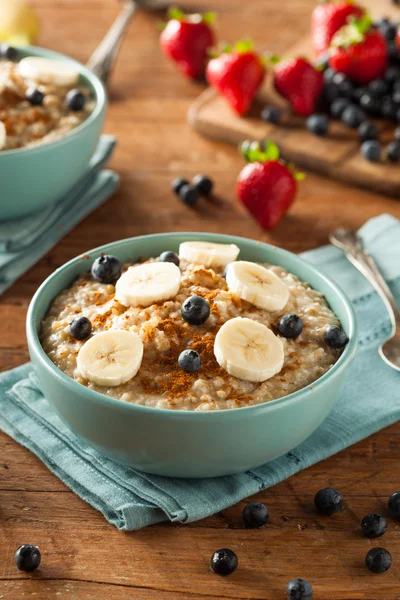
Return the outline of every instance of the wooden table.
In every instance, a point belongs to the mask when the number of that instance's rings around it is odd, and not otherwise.
[[[359,530],[360,519],[369,512],[386,512],[387,497],[400,486],[399,473],[400,423],[254,497],[269,506],[271,523],[261,530],[242,530],[240,515],[245,502],[196,524],[186,525],[159,525],[139,532],[120,533],[51,474],[36,457],[4,435],[0,435],[0,599],[17,600],[21,598],[91,600],[97,597],[105,600],[254,599],[283,600],[286,582],[299,575],[313,582],[315,600],[400,600],[400,525],[390,521],[388,533],[377,545],[362,538]],[[326,243],[329,230],[340,224],[357,228],[369,218],[387,212],[400,217],[400,203],[311,175],[301,185],[299,197],[290,215],[270,234],[264,233],[235,203],[234,185],[242,162],[235,149],[205,141],[194,134],[186,124],[186,110],[203,86],[186,81],[160,56],[156,27],[160,15],[139,14],[132,25],[112,81],[111,102],[105,131],[116,134],[120,143],[111,164],[123,178],[118,193],[65,238],[1,298],[1,370],[27,362],[24,321],[29,300],[40,283],[60,264],[89,248],[124,237],[161,231],[196,230],[230,233],[265,240],[297,252]],[[256,44],[280,53],[307,31],[313,0],[278,3],[274,0],[214,0],[212,4],[201,0],[183,3],[186,9],[218,10],[220,39],[229,40],[251,35]],[[111,0],[31,0],[42,20],[41,44],[85,61],[118,11],[118,3]],[[222,202],[218,205],[204,204],[197,210],[186,209],[170,194],[169,185],[174,176],[192,176],[200,171],[212,175]],[[345,510],[332,518],[319,518],[312,507],[314,492],[327,485],[340,489],[346,498]],[[208,565],[213,550],[226,546],[236,550],[241,566],[232,577],[223,579],[211,574]],[[41,570],[30,576],[16,570],[12,556],[20,543],[39,544],[43,555]],[[381,544],[391,550],[395,562],[386,575],[372,576],[362,563],[369,548]]]

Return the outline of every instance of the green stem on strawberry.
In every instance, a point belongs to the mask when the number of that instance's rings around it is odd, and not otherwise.
[[[216,19],[216,14],[212,12],[203,13],[203,14],[198,13],[194,14],[186,14],[180,9],[176,7],[171,7],[168,11],[168,19],[171,20],[185,21],[195,23],[203,23],[210,26],[214,24]]]
[[[337,48],[346,48],[355,44],[359,44],[363,42],[367,33],[369,32],[373,24],[373,19],[368,13],[362,17],[352,19],[350,23],[341,28],[334,36],[330,45]]]
[[[280,151],[278,146],[271,140],[265,140],[264,142],[260,143],[256,141],[250,142],[249,140],[245,140],[239,147],[239,152],[247,162],[258,162],[262,163],[269,162],[275,162],[280,161]],[[305,174],[295,170],[295,165],[287,162],[286,167],[291,171],[293,176],[296,181],[301,181],[305,179]]]

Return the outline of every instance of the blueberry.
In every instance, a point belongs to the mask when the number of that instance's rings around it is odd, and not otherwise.
[[[203,175],[199,174],[194,177],[193,182],[194,187],[196,188],[200,195],[207,197],[212,193],[213,186],[213,182],[207,175]]]
[[[66,100],[69,108],[73,111],[81,111],[84,107],[86,102],[86,98],[84,94],[80,90],[76,89],[72,89],[67,93]]]
[[[361,526],[362,531],[365,536],[371,539],[376,538],[382,536],[386,532],[387,526],[386,520],[379,514],[369,514],[362,519]]]
[[[34,106],[41,106],[43,103],[44,99],[44,95],[40,90],[33,88],[29,88],[26,93],[26,98],[31,105]]]
[[[39,567],[41,560],[41,554],[39,548],[31,544],[24,544],[19,547],[15,553],[15,559],[16,565],[19,570],[27,572],[31,572],[35,570]]]
[[[369,92],[362,95],[360,99],[360,106],[368,113],[374,115],[379,115],[381,110],[381,103],[380,99],[374,96]]]
[[[184,371],[189,373],[193,373],[199,370],[201,366],[201,358],[197,351],[190,350],[185,350],[181,352],[178,358],[178,364]]]
[[[90,320],[84,316],[76,317],[70,324],[70,332],[73,338],[79,340],[83,340],[90,336],[92,330],[92,326]]]
[[[342,509],[343,499],[342,495],[337,491],[331,488],[326,488],[317,492],[314,499],[314,503],[317,510],[320,514],[327,515],[331,515],[338,512]]]
[[[232,574],[236,569],[238,565],[238,559],[236,554],[231,550],[227,548],[223,548],[214,552],[211,558],[211,567],[213,571],[217,574],[222,576],[226,576]]]
[[[397,109],[396,105],[390,96],[386,96],[382,99],[381,108],[381,115],[386,118],[389,119],[395,119],[396,115]]]
[[[306,124],[308,130],[312,133],[317,136],[324,136],[327,134],[329,127],[329,118],[325,115],[321,115],[315,114],[308,117]]]
[[[394,132],[394,135],[395,139],[400,141],[400,127],[397,127]]]
[[[392,95],[392,99],[393,101],[396,105],[400,105],[400,90],[396,89],[393,93]],[[397,86],[395,87],[397,88]]]
[[[392,558],[390,553],[386,549],[378,547],[370,549],[366,556],[365,562],[367,567],[371,572],[376,573],[383,573],[389,570],[392,564]]]
[[[379,135],[379,131],[377,127],[372,123],[368,121],[365,121],[359,125],[358,131],[361,141],[364,142],[368,140],[373,140],[377,139]]]
[[[311,600],[312,596],[312,587],[310,583],[306,580],[301,578],[297,578],[290,581],[286,588],[287,598],[289,600]]]
[[[180,263],[180,261],[179,257],[175,252],[171,251],[166,251],[161,254],[159,258],[160,262],[170,262],[174,264],[179,267]]]
[[[390,162],[399,162],[400,160],[400,141],[395,141],[388,144],[387,149],[387,157]]]
[[[354,105],[349,105],[343,112],[342,116],[342,120],[348,127],[353,128],[358,128],[361,122],[365,120],[365,114],[363,110],[359,107]]]
[[[361,153],[365,159],[371,162],[379,162],[381,159],[382,149],[381,145],[378,141],[374,140],[368,140],[363,143],[361,147]]]
[[[205,299],[200,296],[196,295],[192,295],[183,302],[181,309],[181,314],[183,318],[187,322],[192,325],[199,325],[203,324],[207,320],[210,315],[210,307],[209,303]]]
[[[379,97],[383,96],[388,93],[389,89],[389,87],[387,83],[382,79],[378,79],[371,81],[368,86],[368,89],[371,95],[375,97]]]
[[[333,78],[337,73],[335,70],[329,67],[324,71],[324,78],[325,82],[330,83],[332,82]]]
[[[179,195],[180,191],[184,186],[189,185],[189,181],[183,178],[177,178],[172,181],[171,186],[173,192],[177,195]]]
[[[388,22],[383,23],[379,28],[381,32],[388,41],[393,41],[396,37],[397,31],[397,27],[394,23]]]
[[[11,61],[15,61],[19,58],[19,53],[17,49],[5,43],[1,43],[3,44],[0,44],[0,58]]]
[[[277,124],[281,121],[282,113],[281,109],[275,106],[269,105],[271,106],[266,106],[261,113],[261,117],[263,121],[272,123]]]
[[[121,275],[121,264],[119,260],[115,256],[109,255],[102,255],[94,261],[91,271],[93,278],[102,283],[108,284],[117,282]]]
[[[344,110],[350,105],[350,101],[348,99],[344,98],[337,98],[331,105],[330,110],[332,117],[336,119],[340,119]]]
[[[338,87],[333,84],[332,82],[329,82],[324,85],[323,95],[327,102],[331,104],[333,101],[339,98],[339,92]]]
[[[340,327],[334,326],[330,326],[325,330],[324,335],[324,339],[326,344],[332,348],[339,349],[343,348],[348,344],[349,339],[345,332]]]
[[[332,83],[338,88],[339,96],[342,97],[346,97],[351,98],[354,91],[354,85],[349,78],[342,73],[335,73],[332,78]]]
[[[399,52],[397,46],[396,41],[392,40],[388,41],[387,45],[389,60],[392,66],[398,64],[399,58]]]
[[[261,503],[251,502],[245,506],[242,513],[244,524],[246,528],[257,528],[261,527],[267,523],[269,519],[269,513],[267,507]]]
[[[400,521],[400,491],[397,491],[390,496],[388,503],[388,507],[390,512],[393,517]]]
[[[400,79],[400,67],[396,66],[390,66],[386,71],[384,77],[385,81],[390,85],[392,85],[396,80]]]
[[[283,337],[293,339],[299,336],[303,329],[303,321],[298,315],[294,314],[286,314],[279,319],[277,327],[279,332]]]
[[[352,98],[357,104],[359,103],[362,96],[367,92],[367,88],[365,87],[357,87],[353,92]]]
[[[396,123],[399,123],[400,125],[400,108],[397,108],[396,110],[395,119]]]
[[[399,92],[400,90],[400,78],[398,79],[397,79],[393,82],[392,87],[393,92]]]
[[[188,206],[192,206],[196,204],[199,198],[199,192],[194,186],[190,185],[191,184],[182,186],[179,192],[179,196],[182,202]]]

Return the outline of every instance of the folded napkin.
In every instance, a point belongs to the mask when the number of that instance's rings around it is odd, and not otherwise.
[[[288,454],[261,467],[233,476],[212,479],[194,480],[172,479],[141,473],[113,462],[79,441],[61,422],[42,395],[32,367],[28,364],[0,375],[0,427],[10,436],[33,452],[61,479],[76,493],[94,507],[101,511],[107,520],[121,530],[133,530],[167,520],[185,522],[198,520],[223,509],[250,495],[275,484],[303,469],[341,450],[400,419],[400,374],[386,365],[378,355],[377,350],[380,343],[390,332],[390,322],[382,302],[369,284],[347,261],[340,250],[330,246],[303,254],[305,258],[325,271],[343,287],[356,309],[360,326],[360,345],[348,376],[344,392],[328,418],[312,436]],[[398,301],[400,302],[400,222],[386,214],[368,222],[361,231],[365,245],[378,262]]]
[[[0,295],[4,292],[13,282],[25,272],[43,256],[69,231],[109,197],[115,190],[119,181],[118,175],[111,170],[100,170],[107,162],[111,156],[116,144],[115,137],[103,135],[91,160],[87,171],[81,180],[62,198],[33,215],[14,221],[0,222]]]

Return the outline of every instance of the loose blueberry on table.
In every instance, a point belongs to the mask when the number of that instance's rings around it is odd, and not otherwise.
[[[269,512],[266,506],[261,503],[251,502],[244,507],[242,514],[244,524],[246,528],[260,528],[268,522],[269,518]]]
[[[232,574],[236,569],[238,565],[238,559],[236,554],[231,550],[227,548],[223,548],[214,552],[211,558],[211,567],[213,571],[217,574],[221,576],[226,576]]]
[[[379,574],[385,572],[391,568],[392,562],[392,557],[389,551],[381,547],[372,548],[367,554],[365,561],[367,567],[371,572]]]
[[[311,600],[312,596],[312,587],[310,583],[306,580],[301,578],[296,578],[288,583],[286,591],[288,600]]]
[[[314,503],[317,510],[320,514],[326,515],[330,516],[338,512],[342,509],[343,502],[343,498],[341,494],[337,491],[331,488],[325,488],[317,492],[314,499]]]
[[[19,570],[27,572],[31,572],[35,570],[39,567],[41,560],[41,554],[39,548],[31,544],[24,544],[19,547],[15,553],[15,561],[16,565]]]
[[[183,204],[190,206],[194,206],[197,202],[199,198],[199,193],[196,187],[190,184],[185,184],[180,188],[179,193],[179,197]]]
[[[388,503],[388,507],[391,514],[394,518],[400,521],[400,491],[397,491],[390,496]]]
[[[380,537],[385,533],[387,528],[387,524],[385,519],[382,515],[378,514],[370,514],[365,516],[362,520],[361,525],[361,529],[365,536],[371,539],[375,538]]]
[[[172,191],[178,196],[183,186],[189,185],[189,181],[183,178],[177,178],[172,181],[171,186]]]
[[[213,182],[210,177],[206,175],[198,174],[193,179],[192,185],[196,188],[200,195],[207,197],[211,195],[213,188]]]
[[[379,141],[375,140],[369,140],[362,143],[361,152],[365,159],[371,162],[378,162],[381,160],[382,152],[382,147]]]

